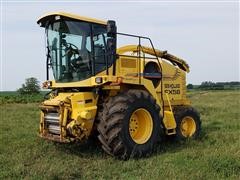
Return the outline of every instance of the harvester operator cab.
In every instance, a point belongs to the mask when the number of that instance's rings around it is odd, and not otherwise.
[[[51,67],[53,71],[53,75],[56,83],[61,83],[82,81],[95,75],[98,73],[108,69],[113,63],[113,56],[111,56],[111,51],[116,51],[115,43],[116,39],[111,31],[111,27],[104,23],[94,23],[94,22],[78,20],[56,15],[50,15],[43,18],[38,22],[41,26],[45,28],[46,32],[47,60],[47,80],[49,75],[48,76],[49,67]]]

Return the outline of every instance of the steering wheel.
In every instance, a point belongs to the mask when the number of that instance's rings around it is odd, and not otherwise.
[[[67,47],[65,49],[66,51],[64,55],[61,57],[64,57],[68,55],[70,59],[71,59],[73,55],[75,60],[77,58],[76,55],[79,55],[79,50],[77,46],[71,43],[67,43],[63,46]]]

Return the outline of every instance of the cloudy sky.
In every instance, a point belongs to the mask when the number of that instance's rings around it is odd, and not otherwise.
[[[188,83],[198,84],[204,81],[239,81],[240,77],[239,71],[240,67],[239,62],[239,6],[238,1],[190,1],[174,1],[168,2],[144,1],[137,3],[133,1],[129,2],[86,1],[79,3],[72,1],[61,2],[35,1],[8,1],[1,1],[1,85],[0,90],[15,90],[21,86],[27,77],[36,77],[41,81],[45,81],[45,65],[44,30],[36,24],[37,18],[43,14],[50,11],[64,11],[106,20],[111,19],[117,21],[118,31],[147,36],[151,38],[154,44],[157,49],[165,50],[186,60],[191,68],[187,78]],[[122,40],[119,43],[129,43],[129,40]]]

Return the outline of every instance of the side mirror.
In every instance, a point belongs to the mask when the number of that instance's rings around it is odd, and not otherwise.
[[[116,37],[117,29],[115,21],[111,20],[108,20],[107,23],[107,36],[110,37]]]
[[[115,63],[116,57],[116,38],[112,37],[109,37],[107,40],[108,57],[109,58],[108,61],[111,65],[114,61]]]
[[[117,29],[115,21],[109,20],[107,23],[107,47],[109,55],[108,57],[108,61],[110,64],[114,63],[116,59],[116,55],[117,41]]]

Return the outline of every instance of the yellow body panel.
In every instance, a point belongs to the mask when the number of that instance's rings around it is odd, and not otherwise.
[[[47,13],[42,16],[38,18],[37,23],[41,22],[39,21],[44,21],[44,19],[46,19],[52,16],[61,16],[66,17],[77,20],[89,22],[105,25],[107,24],[107,22],[102,20],[100,20],[93,18],[82,16],[81,16],[74,14],[63,12],[50,12],[52,13]]]
[[[48,126],[43,123],[48,117],[50,113],[56,115],[51,119],[53,120],[58,117],[60,132],[60,137],[59,141],[65,141],[66,137],[67,131],[71,131],[72,135],[76,136],[76,138],[81,139],[86,138],[90,135],[94,120],[96,115],[97,109],[97,103],[98,97],[92,92],[82,92],[76,93],[59,93],[57,96],[43,102],[41,106],[42,111],[41,114],[41,122],[40,133],[43,137],[47,132]],[[55,129],[57,129],[59,125],[55,125]]]
[[[167,102],[168,102],[169,110],[164,110],[164,117],[163,122],[165,126],[167,132],[166,132],[168,135],[173,134],[177,133],[176,132],[176,123],[173,112],[172,108],[168,94],[166,94]]]
[[[54,88],[75,87],[87,87],[98,86],[104,84],[108,82],[112,82],[116,81],[116,77],[112,76],[108,76],[104,75],[104,73],[102,72],[93,77],[91,77],[87,79],[80,81],[75,82],[61,83],[53,81],[52,82],[52,86],[50,87]],[[96,83],[95,79],[98,77],[102,77],[102,82],[100,83]]]
[[[159,57],[160,58],[164,58],[168,60],[169,61],[183,65],[181,67],[184,71],[189,72],[189,67],[187,63],[182,59],[175,56],[171,54],[168,54],[167,51],[162,51],[157,49],[153,50],[152,48],[144,46],[139,47],[136,45],[128,45],[121,47],[116,51],[120,54],[124,54],[124,53],[132,51],[132,52],[136,52],[140,49],[142,52],[150,55]]]

